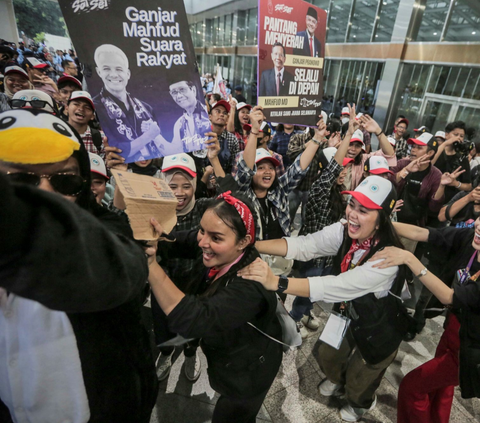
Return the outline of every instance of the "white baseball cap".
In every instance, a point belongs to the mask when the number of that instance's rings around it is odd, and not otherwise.
[[[55,112],[53,100],[49,95],[42,91],[38,90],[21,90],[14,94],[12,101],[12,109],[21,108],[37,108],[51,113]],[[43,107],[33,107],[31,102],[36,100],[44,101],[48,104]],[[17,106],[13,100],[22,100],[28,102],[25,106]]]
[[[240,109],[247,107],[245,108],[252,109],[252,106],[244,102],[241,102],[237,104],[236,107],[237,110],[242,110]]]
[[[424,132],[419,137],[415,138],[409,138],[407,141],[408,144],[414,144],[422,146],[427,146],[432,139],[433,137],[432,133]]]
[[[375,175],[378,175],[387,173],[394,174],[389,168],[388,162],[385,157],[381,156],[372,156],[365,162],[364,169],[365,171]]]
[[[320,168],[326,168],[331,161],[334,157],[337,151],[338,150],[334,147],[328,147],[324,149],[320,152],[319,159],[319,164]],[[342,165],[342,166],[346,166],[346,165],[354,160],[355,159],[348,158],[344,158]]]
[[[8,74],[17,73],[22,75],[28,79],[28,74],[25,70],[18,66],[8,66],[10,67],[6,67],[4,71],[4,76],[7,76]]]
[[[437,131],[434,136],[436,137],[440,137],[444,139],[445,139],[445,132],[443,131]]]
[[[343,107],[341,113],[341,115],[350,115],[350,112],[348,107]]]
[[[363,206],[369,209],[384,210],[390,213],[395,205],[396,199],[396,193],[392,183],[388,180],[379,176],[374,175],[368,177],[361,182],[354,191],[343,191],[342,194],[347,194],[351,195]]]
[[[269,151],[263,148],[258,148],[256,151],[255,163],[257,163],[263,160],[267,160],[271,161],[274,165],[274,166],[278,166],[280,163],[276,158],[271,155]]]
[[[387,138],[389,142],[392,146],[395,146],[396,144],[396,139],[394,137],[390,136],[387,137]]]
[[[67,101],[69,102],[74,100],[83,99],[88,101],[93,109],[94,111],[95,109],[95,108],[92,97],[91,96],[87,91],[75,91],[71,93],[71,96],[69,100]]]
[[[188,173],[193,179],[197,176],[195,163],[192,157],[185,153],[181,153],[175,155],[165,156],[162,167],[162,172],[166,172],[175,169],[180,169]]]
[[[98,155],[94,153],[88,152],[89,155],[91,172],[99,174],[107,179],[110,179],[107,175],[106,167],[104,162],[102,158]]]
[[[360,142],[362,145],[362,150],[364,150],[365,152],[364,136],[363,132],[359,129],[357,129],[353,134],[351,139],[350,142],[350,143],[355,142]]]

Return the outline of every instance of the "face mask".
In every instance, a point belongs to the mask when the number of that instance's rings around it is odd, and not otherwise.
[[[345,117],[341,119],[342,124],[348,123],[349,121],[349,117]]]

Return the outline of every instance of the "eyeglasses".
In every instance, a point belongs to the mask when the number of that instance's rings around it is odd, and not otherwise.
[[[179,95],[179,94],[184,95],[186,95],[187,94],[189,89],[187,88],[181,88],[177,90],[171,90],[170,93],[173,97],[175,97]]]
[[[68,173],[56,173],[49,175],[38,175],[32,172],[7,172],[9,179],[14,182],[19,183],[36,186],[40,186],[41,179],[47,179],[55,191],[61,194],[69,196],[77,196],[81,192],[86,180],[79,175]]]
[[[45,108],[48,104],[48,106],[52,107],[47,101],[39,100],[31,100],[15,99],[11,99],[11,104],[13,108],[22,108],[29,104],[32,108],[36,108],[40,109]]]

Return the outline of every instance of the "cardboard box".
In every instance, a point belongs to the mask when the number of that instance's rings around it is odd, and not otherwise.
[[[159,235],[155,233],[150,223],[150,218],[155,218],[161,225],[167,234],[175,227],[177,220],[176,213],[176,209],[178,202],[174,194],[164,180],[147,176],[112,169],[111,171],[122,195],[126,205],[125,211],[128,215],[135,239],[140,240],[152,241],[158,239]]]

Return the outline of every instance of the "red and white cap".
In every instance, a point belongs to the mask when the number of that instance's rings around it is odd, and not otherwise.
[[[244,102],[240,102],[236,105],[236,109],[238,110],[242,110],[241,109],[246,107],[247,108],[251,110],[253,107],[250,105]]]
[[[392,136],[388,136],[387,139],[392,146],[395,146],[396,144],[396,139],[393,137]]]
[[[20,74],[27,78],[28,80],[28,74],[25,70],[18,66],[8,66],[10,67],[6,67],[4,71],[4,76],[6,76],[9,74],[15,73]]]
[[[280,163],[276,158],[272,156],[270,152],[263,148],[258,148],[256,151],[255,163],[257,163],[263,160],[267,160],[271,161],[274,165],[274,166],[278,166]]]
[[[363,132],[359,129],[357,129],[353,134],[351,138],[350,143],[355,142],[360,142],[362,145],[362,150],[365,151],[364,137]]]
[[[96,173],[104,177],[108,180],[109,178],[107,175],[106,167],[104,161],[98,154],[88,152],[89,155],[91,172]]]
[[[195,163],[192,157],[185,153],[175,154],[176,155],[165,156],[162,167],[162,172],[166,172],[175,169],[179,169],[184,171],[188,174],[193,178],[197,176]]]
[[[343,107],[341,113],[342,117],[344,115],[348,115],[349,117],[350,113],[349,108],[347,107]]]
[[[57,85],[62,83],[65,82],[71,82],[76,85],[81,89],[82,89],[82,83],[76,78],[70,75],[64,75],[60,77],[57,82]]]
[[[331,161],[334,157],[337,151],[338,150],[334,147],[329,147],[322,149],[319,158],[319,164],[321,168],[326,168]],[[342,165],[344,167],[349,163],[353,161],[355,159],[349,158],[344,158]]]
[[[409,138],[407,141],[408,144],[414,144],[422,146],[427,146],[430,141],[433,137],[433,135],[427,132],[425,132],[416,138]]]
[[[422,126],[417,129],[414,129],[414,132],[426,132],[427,128],[426,126]]]
[[[95,108],[92,97],[91,96],[87,91],[76,91],[72,92],[70,99],[67,101],[70,102],[74,100],[83,99],[89,102],[94,111],[95,109]]]
[[[443,138],[445,141],[445,132],[443,131],[437,131],[434,136],[437,137]]]
[[[365,162],[364,169],[365,171],[371,174],[378,175],[387,173],[394,174],[389,168],[388,162],[385,157],[381,156],[372,156]]]
[[[227,113],[229,113],[231,108],[230,104],[227,101],[223,100],[219,100],[212,105],[211,110],[215,109],[217,107],[222,106],[226,109]]]
[[[390,213],[393,209],[396,199],[396,193],[392,184],[389,180],[379,176],[374,175],[368,177],[361,182],[354,191],[344,191],[342,194],[352,195],[361,205],[369,209],[384,210]]]

